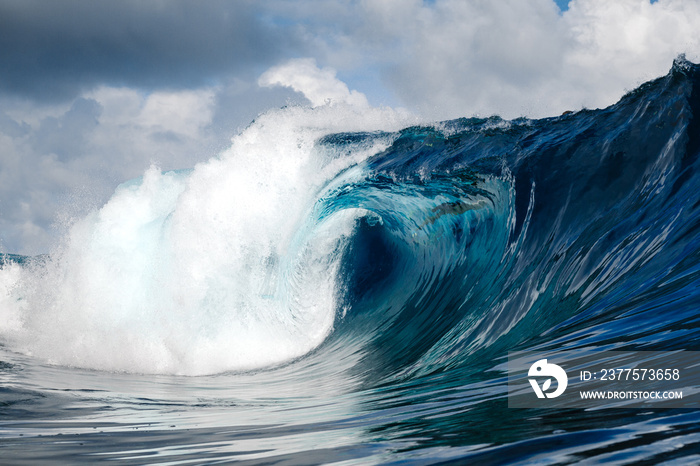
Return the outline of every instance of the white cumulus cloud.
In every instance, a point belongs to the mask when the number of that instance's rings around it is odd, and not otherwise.
[[[319,68],[314,58],[302,58],[300,59],[292,59],[281,65],[275,66],[266,71],[258,80],[258,84],[263,87],[269,87],[278,86],[289,87],[303,94],[311,103],[315,107],[328,104],[342,103],[362,107],[368,107],[366,96],[360,92],[349,89],[347,85],[336,77],[336,70],[327,67]]]
[[[700,55],[700,1],[660,0],[652,4],[647,0],[572,0],[567,11],[561,14],[551,0],[481,2],[477,1],[441,0],[432,7],[415,3],[413,13],[408,17],[403,12],[403,29],[387,28],[404,49],[385,72],[387,80],[406,106],[420,109],[424,115],[442,119],[475,114],[540,117],[554,115],[570,109],[605,107],[615,102],[626,92],[646,81],[667,73],[674,58],[683,53],[696,62]],[[391,3],[394,8],[381,10],[374,4],[367,6],[367,14],[377,21],[390,22],[399,5]]]

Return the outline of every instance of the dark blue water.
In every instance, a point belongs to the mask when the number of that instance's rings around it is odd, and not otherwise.
[[[146,291],[132,307],[100,307],[99,321],[120,318],[119,323],[99,330],[87,311],[63,310],[55,302],[89,306],[97,297],[65,298],[68,282],[45,279],[54,275],[96,282],[102,269],[72,269],[96,254],[61,253],[60,259],[6,256],[4,312],[7,319],[0,361],[0,463],[33,464],[42,461],[75,463],[114,460],[126,463],[211,464],[233,460],[270,464],[415,462],[428,464],[446,462],[490,464],[600,462],[624,464],[693,463],[700,462],[700,414],[695,410],[642,409],[508,409],[505,364],[509,351],[597,348],[608,350],[700,350],[700,210],[700,67],[678,58],[668,75],[640,86],[608,109],[580,111],[542,120],[463,119],[393,131],[344,132],[315,136],[312,151],[331,161],[369,150],[371,154],[345,165],[305,191],[314,193],[298,210],[290,199],[282,208],[303,213],[282,239],[270,235],[266,221],[249,213],[246,229],[281,243],[262,255],[250,240],[245,250],[226,249],[236,261],[213,264],[202,294],[197,291],[196,322],[174,304],[151,311]],[[199,269],[162,251],[134,249],[140,269],[148,272],[135,285],[124,280],[119,266],[105,276],[132,294],[151,279],[167,291],[174,282],[155,265],[165,257],[196,282]],[[176,244],[179,205],[145,220],[148,242]],[[218,344],[222,321],[243,332],[224,336],[243,340],[247,330],[265,337],[265,345],[281,348],[258,360],[264,349]],[[260,292],[221,297],[220,286],[241,281],[238,274],[228,282],[219,277],[242,261],[248,264],[241,274],[260,279],[246,283]],[[310,300],[332,282],[330,325],[320,310],[326,302]],[[257,318],[268,301],[294,312]],[[233,318],[216,315],[222,303],[247,309]],[[177,318],[200,339],[189,339],[171,322]],[[141,326],[152,341],[123,330]],[[260,333],[261,322],[284,332]],[[100,225],[108,215],[104,209],[90,225]],[[206,254],[210,240],[188,255]],[[61,296],[43,289],[60,282]],[[173,183],[197,174],[173,173]],[[166,352],[159,360],[144,348]],[[193,188],[171,188],[179,196]],[[198,369],[213,359],[212,369]]]

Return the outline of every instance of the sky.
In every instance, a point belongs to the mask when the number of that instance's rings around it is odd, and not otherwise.
[[[34,255],[49,252],[71,220],[103,204],[119,183],[141,175],[152,163],[164,170],[190,167],[221,152],[260,113],[286,105],[324,106],[340,101],[359,106],[400,108],[426,121],[498,114],[505,118],[554,116],[566,110],[606,107],[643,82],[668,73],[674,58],[683,52],[690,61],[700,62],[700,1],[694,0],[351,0],[182,1],[0,0],[0,252]]]

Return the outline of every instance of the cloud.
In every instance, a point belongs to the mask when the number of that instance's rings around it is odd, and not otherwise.
[[[360,107],[368,107],[369,105],[364,94],[354,90],[351,91],[345,83],[337,79],[335,70],[327,67],[322,69],[317,67],[315,59],[311,58],[291,60],[283,64],[271,68],[261,75],[257,83],[263,87],[269,87],[278,86],[289,87],[303,94],[311,103],[315,107],[326,104],[343,103]]]
[[[265,69],[301,45],[292,28],[279,27],[265,20],[257,2],[213,0],[202,2],[171,0],[167,2],[144,2],[132,0],[113,2],[96,2],[89,0],[66,0],[58,2],[47,2],[36,0],[4,0],[0,5],[0,91],[46,100],[62,100],[75,98],[82,91],[98,85],[124,86],[151,89],[167,87],[200,87],[231,73],[259,73],[255,68]]]
[[[483,2],[470,0],[340,1],[213,1],[196,3],[180,0],[144,3],[129,0],[120,2],[9,0],[0,3],[0,93],[29,96],[42,102],[75,99],[81,92],[103,85],[147,90],[190,89],[216,85],[238,78],[251,83],[265,70],[299,56],[315,58],[319,70],[312,81],[320,84],[334,69],[339,79],[381,103],[400,104],[436,120],[474,114],[500,114],[507,117],[552,115],[565,109],[602,106],[612,103],[626,90],[667,71],[674,57],[683,52],[691,59],[700,59],[699,3],[680,0],[618,0],[573,0],[568,2],[548,0]],[[288,86],[302,86],[315,98],[307,84],[287,80]]]
[[[39,126],[31,135],[31,145],[34,152],[40,154],[54,154],[61,160],[84,155],[86,148],[86,136],[98,126],[98,119],[102,110],[101,105],[93,99],[79,98],[74,101],[68,111],[58,117],[48,116],[43,118]]]
[[[665,74],[678,54],[685,53],[693,60],[700,58],[700,36],[694,33],[700,26],[700,3],[669,0],[652,3],[638,0],[571,0],[568,11],[561,14],[549,0],[522,2],[515,0],[496,2],[468,2],[445,0],[430,8],[418,5],[412,17],[417,19],[406,24],[411,33],[401,35],[406,52],[385,75],[403,102],[411,102],[425,114],[438,118],[451,118],[468,114],[500,114],[506,117],[528,116],[533,117],[549,116],[568,109],[604,107],[613,103],[625,92],[652,78]],[[389,21],[392,10],[384,17]]]
[[[439,119],[476,114],[498,113],[513,117],[513,112],[522,112],[536,104],[541,95],[542,86],[551,82],[566,52],[567,41],[563,40],[564,30],[558,8],[550,0],[485,2],[464,2],[447,0],[436,4],[434,8],[417,6],[413,21],[408,22],[411,34],[403,36],[405,52],[393,67],[386,70],[386,77],[403,101],[410,101],[422,113]],[[393,11],[384,12],[370,11],[371,15],[388,20]]]
[[[673,58],[682,53],[687,54],[688,58],[695,61],[700,60],[700,37],[695,33],[700,27],[700,3],[674,0],[660,0],[652,4],[646,1],[628,0],[609,2],[598,0],[572,0],[569,10],[562,17],[572,44],[562,64],[565,70],[564,81],[586,94],[606,94],[608,100],[618,93],[622,84],[629,90],[645,81],[666,73]]]

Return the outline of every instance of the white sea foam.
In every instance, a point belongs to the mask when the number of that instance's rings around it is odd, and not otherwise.
[[[340,104],[314,108],[292,107],[264,114],[233,140],[231,149],[189,171],[164,173],[152,166],[141,179],[122,184],[105,206],[77,222],[44,266],[20,269],[16,264],[0,269],[0,338],[12,348],[60,364],[106,370],[153,373],[200,374],[252,369],[277,364],[301,356],[318,346],[332,330],[336,313],[338,260],[357,214],[336,215],[319,222],[313,215],[313,206],[330,178],[381,149],[388,141],[377,141],[347,156],[319,149],[315,142],[322,135],[338,131],[395,130],[409,123],[408,117],[387,109],[360,109]]]

